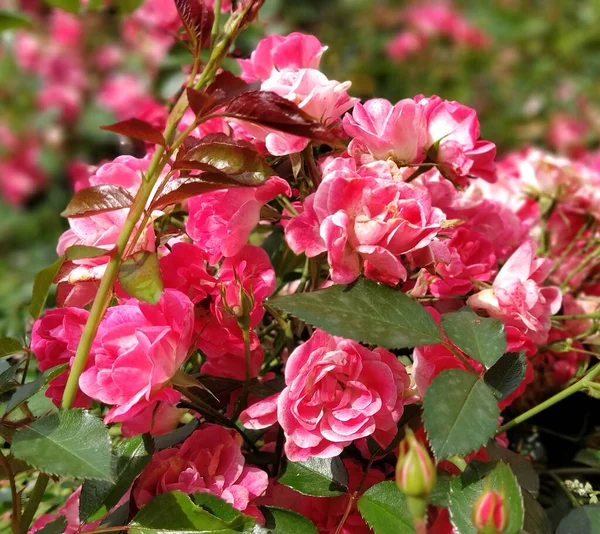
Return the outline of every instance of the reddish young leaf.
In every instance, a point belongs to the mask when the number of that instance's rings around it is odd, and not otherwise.
[[[191,41],[197,45],[196,53],[202,49],[210,44],[210,35],[214,19],[214,14],[211,8],[207,6],[204,0],[175,0],[175,4],[186,31]]]
[[[162,133],[156,128],[150,124],[142,120],[136,118],[132,118],[114,124],[100,127],[103,130],[109,131],[146,142],[160,145],[164,147],[166,144]]]
[[[133,202],[133,198],[127,190],[119,186],[108,184],[95,186],[82,189],[76,192],[66,208],[61,214],[62,217],[73,218],[84,217],[107,211],[129,208]]]
[[[190,87],[186,91],[190,107],[196,116],[202,116],[210,108],[214,107],[215,99],[211,96],[207,94],[201,92]]]
[[[205,93],[214,98],[216,102],[220,105],[242,93],[257,89],[256,84],[250,84],[246,82],[239,77],[228,71],[224,70],[217,75],[212,83],[206,88]]]
[[[219,133],[207,135],[194,147],[187,152],[185,161],[194,161],[214,168],[232,178],[239,184],[254,186],[261,185],[271,176],[275,174],[262,156],[258,154],[252,146],[247,142],[235,140],[224,134]]]
[[[153,210],[160,210],[167,206],[181,202],[191,197],[204,193],[235,186],[235,184],[227,184],[210,181],[211,176],[208,172],[199,177],[195,176],[189,177],[174,178],[168,182],[161,195],[153,201],[150,208]]]
[[[326,127],[318,121],[314,119],[300,109],[297,105],[273,92],[263,91],[249,91],[241,94],[231,100],[225,108],[225,113],[234,118],[258,124],[295,135],[327,141],[331,136]]]

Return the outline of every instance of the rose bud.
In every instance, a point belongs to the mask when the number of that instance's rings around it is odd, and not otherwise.
[[[472,521],[476,528],[479,534],[502,534],[506,529],[508,522],[507,513],[503,493],[493,490],[487,487],[477,500],[474,505],[472,512]]]
[[[400,452],[396,468],[396,482],[401,491],[406,495],[412,497],[416,497],[426,499],[436,484],[437,479],[435,466],[427,450],[416,438],[411,430],[407,428],[407,435],[400,445]]]

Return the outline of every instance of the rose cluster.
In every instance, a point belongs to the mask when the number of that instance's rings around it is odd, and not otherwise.
[[[239,183],[178,198],[172,205],[148,202],[125,248],[127,258],[156,258],[162,292],[156,301],[128,295],[129,286],[121,279],[94,338],[86,368],[80,378],[76,406],[102,405],[105,424],[119,424],[122,435],[165,434],[187,419],[200,418],[199,426],[183,443],[157,452],[132,487],[133,502],[140,508],[161,492],[212,493],[245,513],[261,518],[258,504],[290,507],[309,517],[322,532],[368,533],[369,529],[347,496],[325,499],[303,496],[282,485],[259,462],[257,452],[285,456],[290,463],[342,456],[352,487],[362,491],[391,475],[378,465],[361,477],[361,460],[376,450],[397,455],[393,440],[406,407],[421,400],[431,382],[441,371],[479,365],[443,343],[416,348],[399,359],[398,353],[290,323],[265,301],[274,294],[301,292],[367,278],[428,304],[428,311],[438,323],[440,314],[468,306],[484,317],[498,318],[505,328],[508,352],[525,351],[529,370],[513,397],[503,400],[503,408],[522,392],[535,373],[549,373],[557,386],[570,380],[585,355],[577,349],[593,329],[590,321],[574,320],[557,325],[551,318],[561,310],[573,315],[595,311],[600,267],[597,251],[588,246],[598,227],[600,164],[560,159],[532,149],[512,155],[495,164],[496,145],[482,138],[476,111],[457,102],[421,95],[392,104],[383,98],[362,102],[348,95],[350,83],[330,80],[317,68],[325,48],[315,37],[294,33],[264,38],[248,59],[240,60],[243,81],[260,85],[260,91],[296,105],[303,120],[327,131],[329,151],[316,159],[311,138],[231,113],[217,103],[215,117],[195,125],[195,115],[186,114],[178,131],[192,134],[167,163],[150,198],[162,198],[176,180],[226,179],[204,159],[188,169],[180,162],[204,140],[226,143],[271,163],[275,170],[260,184]],[[33,326],[31,347],[42,371],[65,363],[71,366],[93,300],[118,244],[119,231],[129,218],[130,206],[108,211],[72,215],[57,248],[66,258],[57,276],[57,308],[47,311]],[[121,156],[96,168],[77,185],[79,192],[90,187],[116,186],[133,198],[144,186],[154,148],[144,157]],[[158,2],[151,2],[136,16],[139,23],[167,24]],[[58,404],[65,386],[65,374],[52,379],[46,393]],[[438,532],[450,532],[448,514],[440,509],[432,516]],[[302,152],[306,169],[287,170],[281,161],[293,161]],[[68,256],[73,246],[93,247],[93,257]],[[130,106],[110,96],[120,85],[116,82],[105,98],[115,106]],[[153,125],[155,115],[150,105],[142,118]],[[247,431],[261,437],[249,445]],[[341,517],[345,530],[336,530]]]

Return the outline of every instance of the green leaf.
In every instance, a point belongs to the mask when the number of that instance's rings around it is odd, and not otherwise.
[[[293,511],[281,508],[269,506],[262,506],[261,509],[265,519],[265,526],[268,530],[270,534],[318,534],[318,530],[315,526],[309,519],[298,513]]]
[[[85,258],[94,258],[104,256],[109,256],[112,252],[109,250],[97,247],[80,245],[73,245],[66,249],[65,254],[66,260],[75,260]]]
[[[23,344],[19,341],[9,337],[0,337],[0,358],[14,354],[23,351]]]
[[[471,520],[472,509],[477,499],[485,489],[488,482],[490,488],[499,491],[504,491],[505,504],[507,508],[508,523],[504,534],[518,534],[523,526],[524,515],[523,501],[520,488],[514,475],[508,465],[499,462],[486,477],[478,480],[473,478],[471,472],[468,476],[462,475],[454,479],[451,485],[449,510],[452,522],[457,531],[463,534],[477,534],[477,531]]]
[[[144,534],[183,534],[194,533],[199,534],[206,533],[233,534],[243,532],[251,532],[246,528],[244,520],[235,519],[231,521],[225,521],[215,516],[193,503],[189,496],[179,491],[163,493],[154,498],[141,509],[130,524],[129,532]]]
[[[600,531],[600,505],[589,505],[573,509],[559,524],[556,534],[598,534]]]
[[[586,465],[592,467],[600,468],[600,450],[585,448],[578,451],[574,459],[575,461]]]
[[[199,425],[198,419],[195,419],[171,432],[165,434],[153,436],[154,446],[156,450],[160,450],[173,447],[188,438]]]
[[[80,498],[79,513],[81,523],[85,523],[93,516],[104,516],[109,510],[115,506],[123,495],[129,488],[134,480],[149,462],[153,451],[153,444],[151,439],[145,440],[141,435],[133,438],[121,441],[115,451],[113,473],[114,483],[97,480],[85,480],[83,484]]]
[[[22,14],[17,12],[13,12],[5,10],[0,10],[0,31],[29,27],[32,25],[30,20],[26,16]]]
[[[272,298],[267,301],[270,305],[285,311],[332,334],[389,348],[402,348],[442,343],[443,339],[435,322],[429,313],[418,303],[397,289],[368,280],[361,279],[349,286],[337,285],[319,291]]]
[[[304,462],[293,462],[287,461],[285,468],[279,479],[279,483],[283,484],[305,495],[321,497],[329,497],[342,495],[347,492],[348,476],[346,469],[342,461],[339,457],[329,458],[320,458],[314,457]]]
[[[192,500],[197,504],[213,515],[225,521],[241,520],[247,528],[251,528],[255,523],[255,519],[242,513],[224,500],[211,493],[194,493],[192,496]]]
[[[23,385],[18,388],[6,404],[5,413],[7,413],[11,411],[23,402],[29,399],[35,395],[54,378],[55,378],[67,370],[68,364],[65,363],[48,370],[34,380]]]
[[[373,530],[375,534],[407,534],[415,532],[413,522],[407,505],[405,496],[398,488],[395,482],[389,481],[384,481],[373,486],[367,490],[359,500],[357,504],[360,513],[367,523]]]
[[[64,261],[64,256],[60,256],[58,260],[48,267],[42,270],[36,275],[33,286],[32,299],[28,309],[31,316],[37,319],[41,314],[54,278],[60,269]]]
[[[465,455],[485,444],[494,434],[497,428],[500,413],[494,393],[479,377],[461,369],[449,369],[441,372],[429,385],[425,394],[423,404],[423,420],[431,446],[437,459],[440,460],[455,455]]]
[[[23,361],[18,362],[11,366],[6,361],[1,361],[2,367],[0,367],[0,393],[4,392],[15,387],[16,386],[15,379],[17,373]],[[8,368],[3,368],[5,363]]]
[[[80,409],[69,409],[35,420],[14,434],[12,445],[12,452],[14,456],[49,474],[79,478],[112,481],[110,440],[107,429],[100,419],[88,412]]]
[[[160,273],[159,258],[155,254],[148,251],[140,251],[128,258],[121,264],[118,276],[119,281],[123,289],[130,295],[142,301],[152,304],[156,304],[160,299],[163,289],[163,284]]]
[[[450,340],[466,354],[484,365],[488,369],[501,358],[506,350],[506,335],[503,324],[499,319],[495,319],[480,317],[467,306],[458,311],[442,315],[441,322],[442,328]]]
[[[37,533],[44,534],[63,534],[67,527],[67,519],[65,516],[61,516],[48,523],[41,529],[36,531]]]
[[[508,353],[499,359],[485,374],[484,379],[487,384],[493,389],[498,400],[502,400],[506,398],[515,391],[525,378],[527,367],[525,352],[523,351],[516,353]]]
[[[51,6],[73,13],[78,13],[80,6],[80,0],[46,0],[46,3]]]

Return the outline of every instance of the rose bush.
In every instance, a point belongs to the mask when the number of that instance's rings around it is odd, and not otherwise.
[[[476,109],[436,96],[419,95],[396,102],[352,97],[350,81],[331,81],[318,69],[326,49],[316,37],[300,34],[272,35],[260,41],[248,59],[239,59],[241,78],[224,69],[236,38],[256,17],[263,1],[221,2],[178,0],[145,3],[128,21],[125,34],[135,41],[152,28],[147,61],[177,40],[191,54],[173,102],[167,107],[150,98],[134,79],[114,76],[100,91],[100,101],[120,119],[104,129],[134,140],[142,154],[119,156],[94,168],[75,164],[74,194],[63,213],[70,227],[58,241],[58,260],[37,276],[29,310],[33,319],[28,342],[2,337],[0,351],[11,360],[0,374],[0,392],[7,397],[0,425],[6,452],[1,458],[12,500],[13,532],[122,530],[145,531],[359,534],[392,532],[443,533],[519,532],[547,519],[535,496],[534,470],[516,444],[523,442],[514,428],[577,391],[597,395],[598,248],[597,157],[588,153],[560,159],[533,148],[510,154],[496,164],[496,144],[481,137]],[[47,77],[43,101],[56,99],[65,120],[75,120],[86,79],[80,55],[54,56],[22,35],[21,63]],[[448,8],[434,5],[404,13],[419,42],[439,35],[481,47],[486,39]],[[53,516],[37,512],[50,478],[78,480]],[[82,30],[74,20],[56,17],[57,46],[78,47]],[[55,74],[64,67],[72,74],[59,100]],[[17,489],[17,476],[36,473],[34,488]],[[54,307],[44,310],[51,285],[56,284]],[[103,49],[101,64],[108,68],[116,54]],[[592,504],[597,494],[584,488],[587,501],[576,504]]]

